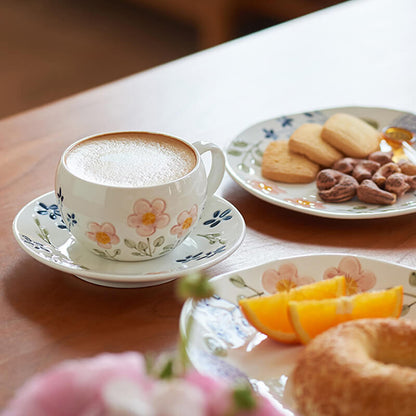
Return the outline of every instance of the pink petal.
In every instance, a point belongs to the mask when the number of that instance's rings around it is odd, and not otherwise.
[[[111,237],[111,236],[116,234],[116,230],[114,226],[110,223],[103,223],[101,227],[101,231],[106,233],[107,234]]]
[[[147,213],[152,211],[152,205],[147,200],[143,199],[140,199],[135,202],[133,210],[135,214],[137,214],[138,217],[141,218],[143,214]]]
[[[120,378],[134,381],[147,392],[153,383],[145,376],[145,365],[143,357],[139,354],[130,352],[121,354],[103,354],[91,359],[76,360],[66,361],[54,367],[49,371],[38,375],[32,378],[23,385],[2,415],[6,416],[69,416],[87,414],[96,415],[105,413],[101,397],[101,391],[103,387],[109,380]]]
[[[85,233],[88,238],[95,242],[96,240],[96,233],[91,232],[87,232]]]
[[[179,236],[180,238],[182,230],[182,228],[178,225],[176,225],[172,227],[170,231],[171,234],[175,235],[175,234]]]
[[[361,271],[361,265],[359,261],[355,257],[349,256],[348,257],[344,257],[340,262],[338,267],[340,271],[347,274],[351,276],[357,277],[358,275]]]
[[[181,228],[181,231],[177,234],[178,238],[182,238],[183,236],[188,234],[188,230],[186,229]]]
[[[324,272],[324,274],[323,279],[328,279],[332,278],[341,274],[341,275],[344,273],[340,273],[340,272],[337,268],[333,267],[329,268]]]
[[[197,216],[198,210],[198,206],[195,204],[194,204],[189,212],[192,217],[195,218]]]
[[[156,199],[152,201],[152,211],[155,215],[159,216],[158,215],[162,214],[166,207],[166,204],[164,200],[160,199]]]
[[[119,243],[120,241],[119,237],[115,234],[113,235],[111,235],[110,238],[111,238],[110,243],[115,245]]]
[[[187,415],[200,416],[207,416],[205,403],[206,401],[205,397],[202,391],[195,386],[183,379],[179,378],[174,381],[176,382],[162,381],[159,382],[152,391],[152,400],[154,415],[179,416]]]
[[[112,247],[111,240],[109,243],[105,243],[105,244],[101,242],[97,241],[97,245],[101,247],[102,248],[107,249],[111,249]]]
[[[185,376],[185,379],[195,386],[198,387],[205,397],[205,402],[207,414],[211,416],[216,415],[226,415],[232,405],[232,397],[230,389],[230,386],[223,382],[207,376],[202,375],[194,371],[192,371]]]
[[[136,232],[141,236],[147,237],[148,236],[152,235],[156,230],[155,226],[153,225],[144,225],[142,224],[136,227]]]
[[[315,282],[315,280],[311,277],[301,277],[297,279],[297,285],[300,286],[310,284]]]
[[[161,228],[166,227],[170,220],[170,218],[168,214],[161,214],[156,217],[156,220],[154,226],[155,224],[156,228]]]
[[[363,271],[360,275],[356,280],[358,285],[361,290],[362,291],[366,291],[374,287],[374,286],[376,282],[376,277],[374,273],[370,271]]]
[[[140,217],[139,216],[135,214],[132,214],[128,216],[127,221],[128,226],[134,228],[138,227],[141,223]]]
[[[280,279],[289,280],[294,280],[297,276],[297,267],[292,263],[287,263],[282,265],[281,265],[278,270],[279,276],[280,274]]]
[[[95,222],[92,222],[88,223],[88,230],[93,233],[99,232],[101,228],[99,224]]]
[[[188,211],[184,211],[182,212],[178,215],[177,220],[178,224],[183,224],[187,218],[189,218],[190,215]]]
[[[278,273],[276,270],[270,269],[264,272],[262,276],[262,285],[265,290],[269,293],[276,293],[276,286],[277,282],[279,279]]]

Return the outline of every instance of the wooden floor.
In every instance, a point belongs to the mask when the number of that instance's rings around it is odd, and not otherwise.
[[[139,8],[134,5],[117,0],[0,0],[0,118],[79,92],[195,52],[197,47],[197,39],[195,29],[182,23]]]

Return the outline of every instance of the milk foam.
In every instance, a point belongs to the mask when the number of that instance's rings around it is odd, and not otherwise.
[[[115,135],[103,136],[99,138],[88,139],[72,148],[66,157],[66,165],[71,172],[77,176],[88,181],[105,185],[130,187],[158,185],[173,181],[184,176],[194,168],[196,163],[196,157],[192,149],[180,141],[163,136],[146,134],[134,135]]]

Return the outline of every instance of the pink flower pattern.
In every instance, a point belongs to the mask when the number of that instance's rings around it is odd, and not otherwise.
[[[140,199],[135,202],[133,209],[134,213],[128,216],[127,221],[128,226],[135,228],[137,233],[141,236],[148,237],[155,233],[157,229],[163,228],[168,225],[170,219],[169,215],[164,212],[166,208],[166,202],[161,199],[154,199],[151,203],[145,199]]]
[[[269,184],[261,181],[253,180],[249,180],[248,183],[250,185],[254,188],[256,189],[260,189],[262,191],[267,194],[276,194],[285,193],[287,192],[274,184]]]
[[[99,246],[105,249],[109,249],[112,248],[112,245],[118,244],[120,241],[119,237],[117,236],[115,227],[110,223],[105,222],[101,225],[95,222],[89,222],[88,225],[88,230],[86,234],[89,239],[96,242]]]
[[[302,198],[293,198],[291,199],[289,198],[285,201],[304,207],[308,208],[327,209],[326,205],[323,203],[319,201],[310,201],[306,199]]]
[[[328,268],[325,272],[323,278],[328,279],[341,275],[345,276],[347,285],[346,292],[347,295],[353,295],[360,292],[366,291],[374,287],[377,278],[373,272],[366,270],[362,270],[360,261],[354,257],[348,256],[342,259],[337,267]]]
[[[184,211],[179,214],[177,218],[177,224],[171,228],[171,234],[175,235],[176,234],[178,238],[181,238],[189,232],[190,228],[195,222],[197,219],[198,208],[196,204],[194,204],[189,211]]]
[[[279,266],[278,270],[270,269],[265,271],[262,276],[262,285],[266,291],[272,294],[278,292],[284,291],[288,291],[293,288],[314,282],[313,278],[304,276],[302,277],[298,275],[298,271],[296,266],[292,263],[286,263]]]

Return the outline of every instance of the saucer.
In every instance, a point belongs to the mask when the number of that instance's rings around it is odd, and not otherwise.
[[[167,282],[188,273],[208,268],[230,256],[240,246],[245,234],[245,222],[238,210],[226,200],[215,195],[206,202],[200,221],[188,238],[178,247],[168,254],[152,260],[133,262],[121,262],[102,258],[88,251],[75,241],[63,222],[55,198],[53,190],[35,199],[22,208],[15,218],[13,224],[13,233],[20,246],[31,256],[38,261],[58,270],[72,274],[81,279],[94,284],[111,287],[128,288],[152,286]]]

